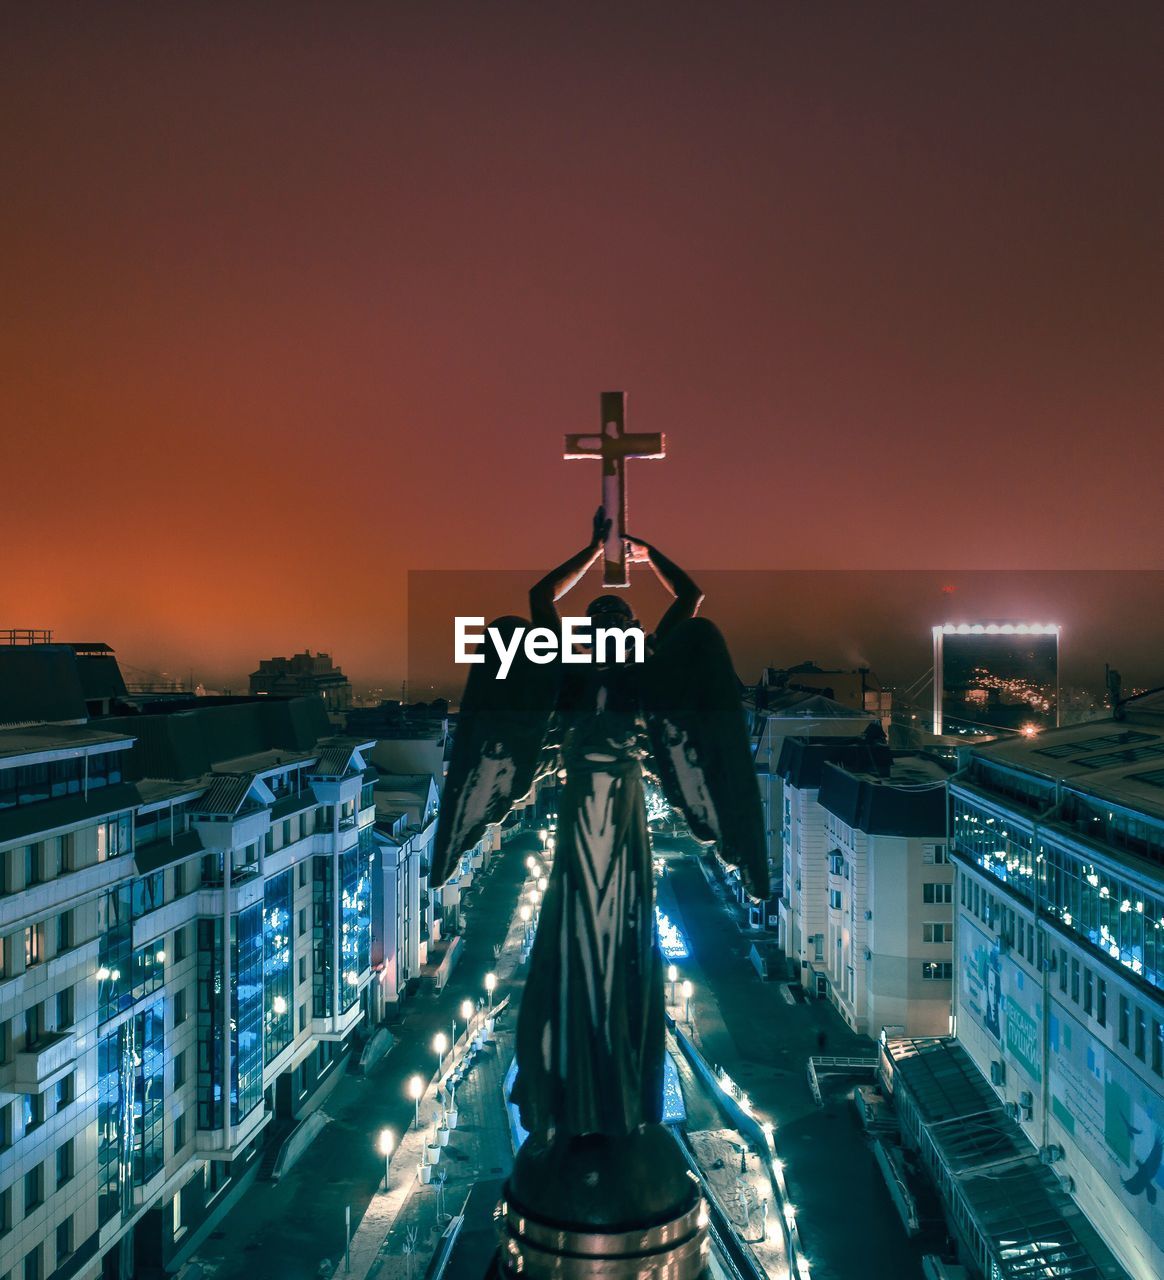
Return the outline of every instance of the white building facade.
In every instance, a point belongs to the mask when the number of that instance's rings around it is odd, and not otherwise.
[[[854,1031],[875,1036],[885,1027],[908,1034],[942,1034],[949,1030],[953,943],[952,870],[946,855],[946,773],[937,763],[920,757],[891,753],[883,743],[837,737],[786,739],[778,770],[783,781],[785,878],[780,907],[784,951],[804,987],[819,997],[831,1000]]]

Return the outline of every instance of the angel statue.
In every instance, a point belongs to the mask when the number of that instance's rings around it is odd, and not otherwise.
[[[459,856],[551,772],[565,779],[560,794],[555,858],[530,959],[516,1032],[517,1076],[511,1094],[534,1146],[559,1145],[591,1135],[623,1140],[662,1119],[664,1032],[662,961],[655,939],[651,848],[644,799],[644,770],[650,770],[699,841],[716,843],[725,860],[740,867],[749,893],[760,899],[768,894],[768,871],[761,809],[737,681],[725,643],[712,623],[697,617],[703,595],[688,575],[652,545],[627,537],[630,563],[649,564],[674,599],[647,640],[645,662],[535,663],[521,655],[501,681],[494,655],[472,668],[464,694],[439,819],[432,874],[442,884]],[[561,630],[556,606],[602,554],[610,523],[599,508],[589,543],[538,582],[529,593],[533,625]],[[594,626],[638,626],[624,598],[604,593],[586,608]],[[511,617],[493,623],[507,639],[528,621]]]

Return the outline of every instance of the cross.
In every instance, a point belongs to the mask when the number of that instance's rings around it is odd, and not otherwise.
[[[602,392],[601,397],[601,414],[602,428],[600,434],[572,434],[565,437],[564,459],[602,459],[602,504],[612,525],[605,544],[603,583],[606,587],[628,587],[629,579],[623,536],[626,530],[626,512],[625,463],[628,458],[659,459],[665,457],[665,442],[663,433],[626,434],[625,415],[626,396],[624,392]]]

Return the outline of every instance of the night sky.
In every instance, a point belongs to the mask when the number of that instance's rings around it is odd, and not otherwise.
[[[667,432],[669,460],[631,465],[631,529],[693,568],[1162,568],[1158,481],[1164,467],[1164,165],[1164,10],[1158,4],[874,5],[866,4],[404,4],[7,7],[3,16],[0,403],[0,626],[51,626],[61,639],[107,640],[133,666],[233,681],[269,654],[325,648],[357,679],[395,681],[403,674],[408,569],[544,569],[584,541],[599,485],[595,465],[561,461],[562,433],[595,427],[601,389],[628,390],[631,429]],[[796,603],[797,651],[783,652],[777,609],[749,648],[795,662],[815,617],[835,631],[835,579],[822,579]],[[934,615],[908,620],[924,634],[950,611],[935,578]]]

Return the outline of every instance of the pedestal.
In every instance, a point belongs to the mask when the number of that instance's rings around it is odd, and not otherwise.
[[[651,1125],[626,1138],[592,1136],[542,1145],[527,1141],[519,1152],[505,1194],[505,1234],[495,1271],[512,1280],[621,1280],[649,1275],[667,1280],[695,1280],[706,1273],[708,1247],[706,1210],[698,1185],[672,1135],[662,1125]]]

